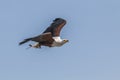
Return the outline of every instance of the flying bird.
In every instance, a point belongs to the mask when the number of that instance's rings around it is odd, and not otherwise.
[[[18,44],[21,45],[29,41],[32,41],[37,42],[33,45],[29,44],[31,45],[28,46],[36,48],[41,48],[41,46],[55,47],[59,47],[63,45],[69,41],[70,40],[65,39],[61,39],[60,34],[61,29],[63,28],[66,23],[66,20],[65,20],[61,18],[57,18],[54,20],[53,21],[49,27],[41,34],[37,36],[25,39],[21,42]]]

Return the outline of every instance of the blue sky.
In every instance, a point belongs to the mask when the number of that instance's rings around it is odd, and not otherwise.
[[[0,43],[0,80],[120,80],[120,42],[120,1],[118,0],[0,0],[0,34],[1,38]],[[38,35],[44,31],[56,17],[60,17],[66,19],[67,23],[62,30],[61,37],[64,38],[69,39],[69,43],[68,43],[61,47],[57,48],[50,48],[44,47],[41,49],[32,49],[26,50],[30,42],[25,44],[21,46],[18,46],[18,43],[25,38],[26,38]]]

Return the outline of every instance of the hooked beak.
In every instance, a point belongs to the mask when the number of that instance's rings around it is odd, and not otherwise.
[[[67,42],[69,42],[69,40],[64,41]]]

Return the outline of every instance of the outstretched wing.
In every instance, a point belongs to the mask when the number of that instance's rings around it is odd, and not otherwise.
[[[61,18],[55,18],[57,19],[53,20],[53,22],[50,26],[50,27],[47,28],[43,33],[51,32],[51,33],[53,37],[58,36],[60,36],[60,32],[62,28],[63,28],[66,23],[66,20],[65,20]]]

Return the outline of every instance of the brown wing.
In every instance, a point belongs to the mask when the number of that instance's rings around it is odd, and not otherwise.
[[[63,28],[66,23],[66,21],[63,21],[63,22],[54,28],[53,36],[60,36],[60,32],[62,28]]]
[[[42,33],[50,32],[51,32],[51,33],[53,37],[56,36],[60,36],[60,32],[62,28],[63,28],[66,23],[66,20],[65,20],[61,18],[56,18],[50,26],[51,27],[49,27]]]
[[[41,43],[44,42],[52,43],[54,41],[52,37],[52,35],[49,31],[48,33],[44,33],[38,36],[32,38],[31,40],[34,41]]]

